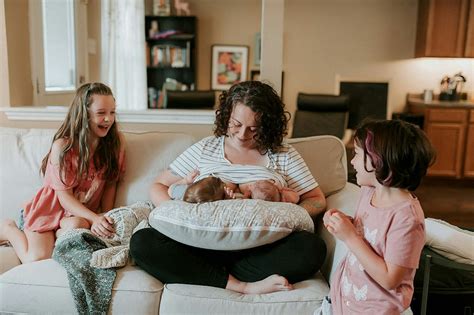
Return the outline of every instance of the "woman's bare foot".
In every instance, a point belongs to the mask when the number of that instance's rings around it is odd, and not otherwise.
[[[229,275],[229,279],[226,288],[235,291],[246,294],[263,294],[275,292],[280,291],[285,291],[292,290],[293,288],[286,278],[279,275],[274,274],[262,280],[254,282],[241,282],[231,275]]]

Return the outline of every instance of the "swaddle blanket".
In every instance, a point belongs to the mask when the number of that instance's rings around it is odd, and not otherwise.
[[[74,300],[76,308],[79,314],[106,314],[111,300],[113,284],[116,276],[116,270],[111,267],[121,267],[127,265],[129,254],[129,244],[132,234],[140,229],[148,226],[148,216],[153,206],[150,202],[138,202],[130,206],[113,209],[105,214],[113,219],[116,232],[113,238],[99,238],[86,229],[77,229],[68,231],[58,238],[53,253],[53,259],[59,262],[66,270],[70,287]]]

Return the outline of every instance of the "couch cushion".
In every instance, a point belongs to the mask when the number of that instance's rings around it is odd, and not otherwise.
[[[309,168],[311,172],[318,182],[326,197],[345,187],[347,180],[347,160],[345,147],[341,140],[333,136],[314,136],[312,137],[288,139],[288,141],[302,156]]]
[[[196,247],[218,250],[237,250],[251,248],[271,243],[288,235],[295,230],[315,231],[313,221],[305,209],[295,204],[247,199],[239,200],[225,200],[196,204],[172,200],[163,203],[152,211],[149,218],[150,225],[162,233],[179,242]]]
[[[31,313],[46,313],[71,314],[76,312],[75,307],[68,283],[66,271],[55,260],[49,259],[41,261],[20,265],[6,272],[0,276],[0,312]],[[117,276],[113,286],[112,299],[108,313],[137,314],[157,314],[163,288],[163,284],[135,266],[127,266],[117,270]]]
[[[322,300],[329,292],[329,288],[322,275],[318,273],[314,278],[294,284],[294,290],[276,292],[268,294],[259,294],[247,295],[224,289],[212,287],[194,285],[176,284],[166,284],[164,289],[160,306],[160,314],[274,314],[312,314],[321,304]]]
[[[179,133],[153,132],[140,133],[124,132],[126,140],[126,170],[125,175],[122,181],[118,186],[116,199],[115,203],[116,207],[133,204],[138,201],[149,200],[149,189],[156,176],[166,169],[175,158],[196,141],[192,136]]]

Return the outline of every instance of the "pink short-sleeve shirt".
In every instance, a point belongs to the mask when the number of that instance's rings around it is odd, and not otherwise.
[[[100,207],[102,197],[105,187],[107,181],[103,179],[103,170],[96,170],[92,157],[89,164],[88,177],[76,182],[75,178],[77,171],[77,154],[74,149],[67,153],[64,164],[69,166],[64,179],[65,180],[61,180],[59,165],[53,165],[49,160],[47,165],[43,182],[43,186],[37,193],[33,199],[24,206],[24,226],[25,230],[37,232],[56,231],[59,227],[59,223],[62,218],[71,215],[64,210],[59,201],[56,191],[62,191],[71,189],[75,197],[90,210],[97,211]],[[125,172],[125,152],[121,150],[119,158],[119,180]]]
[[[334,314],[399,314],[409,307],[413,292],[413,281],[421,252],[424,245],[424,214],[418,199],[414,197],[410,200],[385,208],[377,208],[371,205],[372,197],[375,191],[373,187],[362,187],[361,194],[354,220],[354,224],[358,232],[372,248],[376,254],[383,258],[385,262],[411,269],[411,272],[407,273],[398,287],[392,290],[386,290],[370,277],[358,261],[355,255],[349,252],[339,265],[331,286],[331,301]]]

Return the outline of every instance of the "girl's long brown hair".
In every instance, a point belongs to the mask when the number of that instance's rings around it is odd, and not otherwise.
[[[52,143],[59,139],[66,139],[66,145],[63,147],[59,157],[59,164],[61,179],[65,182],[67,172],[72,165],[65,164],[65,156],[73,149],[77,149],[78,153],[77,162],[77,172],[75,176],[76,183],[88,175],[90,156],[89,140],[90,138],[89,117],[88,110],[92,102],[92,95],[109,95],[113,96],[111,89],[107,86],[101,83],[86,83],[78,89],[64,121],[56,133],[53,138]],[[106,136],[99,139],[99,143],[96,149],[93,157],[95,166],[97,170],[104,170],[103,179],[110,180],[117,179],[119,174],[119,159],[121,143],[116,121],[114,122]],[[40,171],[44,176],[51,151],[51,147],[49,151],[42,161],[42,165]],[[65,183],[69,185],[73,183]]]

